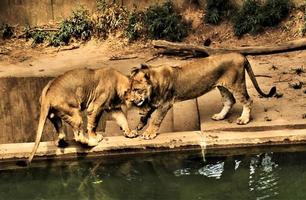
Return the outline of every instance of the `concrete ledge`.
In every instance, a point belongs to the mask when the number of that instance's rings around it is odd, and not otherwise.
[[[140,138],[129,139],[122,136],[107,137],[97,146],[91,149],[83,148],[79,145],[72,143],[66,148],[57,148],[53,142],[41,142],[36,154],[36,158],[39,156],[44,159],[50,156],[55,157],[61,157],[66,155],[77,156],[81,154],[94,155],[102,155],[121,154],[141,152],[152,149],[162,151],[174,150],[182,148],[193,147],[206,149],[227,148],[253,146],[268,145],[291,144],[295,144],[306,143],[306,129],[284,129],[285,130],[257,131],[244,132],[226,131],[201,132],[197,131],[164,133],[152,140],[144,140]],[[16,143],[12,144],[0,144],[0,160],[10,160],[27,158],[33,147],[34,143]]]

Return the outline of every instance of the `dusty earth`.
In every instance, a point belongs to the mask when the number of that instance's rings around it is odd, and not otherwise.
[[[10,40],[0,41],[0,77],[12,76],[17,77],[48,76],[55,76],[74,68],[97,68],[106,66],[110,66],[116,68],[126,74],[129,74],[129,70],[133,67],[139,66],[139,64],[147,62],[153,65],[166,64],[164,63],[179,65],[180,63],[187,62],[184,58],[162,56],[156,57],[157,52],[152,46],[150,41],[142,41],[130,43],[125,39],[119,36],[113,36],[108,39],[103,41],[93,39],[85,43],[79,43],[75,42],[68,46],[58,48],[48,47],[44,44],[32,48],[32,42],[14,38]],[[259,101],[260,104],[265,102],[266,106],[257,106],[258,112],[265,113],[259,116],[260,121],[270,123],[276,119],[282,118],[277,124],[286,124],[290,121],[306,124],[306,50],[280,54],[260,56],[248,56],[260,83],[266,91],[272,84],[278,87],[278,96],[272,99]],[[204,40],[208,38],[212,40],[211,46],[218,47],[231,47],[265,45],[271,45],[303,37],[300,32],[303,20],[303,13],[298,10],[294,11],[286,20],[276,27],[267,29],[264,33],[256,35],[246,35],[239,39],[233,35],[232,27],[229,22],[222,23],[221,25],[215,26],[203,24],[201,20],[201,13],[193,10],[187,10],[184,15],[191,20],[194,31],[184,42],[198,44],[202,44]],[[258,98],[256,92],[250,92],[254,99]],[[209,127],[213,127],[217,124],[211,122]],[[205,120],[207,123],[208,119],[206,116]],[[250,84],[249,88],[253,88]]]

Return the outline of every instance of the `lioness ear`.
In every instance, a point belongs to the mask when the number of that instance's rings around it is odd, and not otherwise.
[[[136,75],[140,70],[141,69],[135,67],[131,69],[131,75],[132,77]]]
[[[146,64],[142,63],[141,66],[140,70],[141,69],[149,69],[149,66]]]
[[[146,71],[144,77],[148,80],[150,80],[150,74],[147,70],[147,73]]]

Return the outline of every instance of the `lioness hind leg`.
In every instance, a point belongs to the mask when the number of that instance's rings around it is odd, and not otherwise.
[[[246,90],[246,88],[245,88],[241,91],[242,90],[238,90],[234,92],[234,95],[239,102],[243,105],[243,110],[241,115],[238,119],[237,117],[236,123],[240,125],[244,125],[248,123],[250,121],[251,117],[251,111],[252,101],[248,94]]]
[[[75,141],[83,143],[86,143],[86,139],[84,135],[83,126],[83,120],[80,112],[78,109],[70,107],[62,107],[62,109],[60,109],[59,114],[60,118],[62,119],[71,126],[73,130],[74,136]]]
[[[56,142],[57,146],[62,147],[67,147],[68,145],[69,144],[65,141],[66,137],[66,134],[65,134],[61,118],[57,116],[53,113],[51,113],[48,117],[54,126],[58,135],[58,138]]]
[[[218,113],[213,115],[212,118],[214,120],[223,120],[229,112],[234,104],[235,104],[235,99],[232,94],[229,90],[222,86],[217,86],[221,94],[222,98],[223,106],[222,110]]]

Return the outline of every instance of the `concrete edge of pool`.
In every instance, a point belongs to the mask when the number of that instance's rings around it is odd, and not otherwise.
[[[194,131],[180,132],[162,133],[152,140],[144,140],[140,138],[131,139],[120,136],[105,137],[103,141],[97,146],[93,148],[85,148],[73,142],[70,142],[68,147],[64,148],[59,148],[52,142],[41,142],[34,158],[38,158],[42,159],[50,157],[77,156],[81,154],[88,155],[107,155],[133,153],[153,150],[166,151],[191,147],[200,147],[204,149],[228,148],[254,146],[266,145],[297,144],[306,143],[306,129],[284,129],[280,130],[252,131],[243,132],[235,131]],[[22,143],[0,144],[0,161],[24,159],[28,157],[33,147],[34,143]]]

